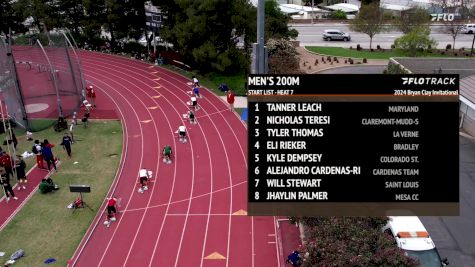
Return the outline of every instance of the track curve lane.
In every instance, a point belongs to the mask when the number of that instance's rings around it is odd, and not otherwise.
[[[128,160],[121,163],[124,171],[116,178],[117,183],[116,194],[120,193],[127,206],[118,223],[107,229],[101,225],[90,228],[74,256],[76,266],[265,266],[279,266],[281,261],[275,240],[276,232],[273,217],[254,218],[232,214],[238,211],[246,211],[247,191],[246,183],[247,177],[247,129],[237,116],[228,110],[227,104],[208,90],[203,91],[204,98],[198,100],[202,108],[196,113],[198,125],[186,124],[192,142],[185,144],[177,143],[174,132],[183,121],[181,114],[187,113],[190,87],[188,79],[176,73],[138,61],[94,52],[81,51],[86,78],[94,83],[122,109],[122,121],[128,125],[127,154]],[[149,169],[158,170],[155,191],[143,198],[136,193],[137,172],[144,161]],[[161,166],[159,145],[169,144],[176,145],[175,156],[180,158],[171,165]],[[168,255],[169,260],[164,260],[163,255]],[[139,142],[145,143],[142,150]]]

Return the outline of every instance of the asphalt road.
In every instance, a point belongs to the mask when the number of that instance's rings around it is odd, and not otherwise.
[[[431,236],[442,258],[448,257],[451,266],[458,267],[471,267],[475,266],[475,172],[475,139],[469,139],[464,137],[460,137],[460,179],[460,216],[448,217],[419,217]],[[383,66],[349,66],[347,67],[330,69],[318,73],[321,74],[346,74],[351,73],[355,74],[372,73],[376,74],[381,73]],[[449,176],[446,181],[451,183]]]
[[[308,24],[306,25],[293,25],[291,27],[299,31],[299,35],[297,39],[301,44],[301,46],[309,45],[320,46],[356,47],[358,43],[364,48],[369,48],[369,44],[370,40],[367,34],[352,32],[349,30],[347,25],[339,24],[316,24],[312,25]],[[373,39],[373,48],[379,45],[383,48],[390,48],[396,38],[402,36],[402,33],[395,31],[383,33],[376,35]],[[447,44],[452,44],[453,41],[451,35],[444,33],[444,26],[431,26],[431,35],[438,43],[438,48],[445,48]],[[350,33],[352,40],[348,42],[338,41],[324,41],[322,38],[322,32],[327,29],[335,29]],[[457,49],[463,47],[467,49],[471,47],[473,38],[473,35],[469,34],[460,34],[456,39],[455,48]]]
[[[438,248],[441,257],[447,257],[451,266],[462,267],[471,267],[475,266],[475,178],[475,140],[460,137],[460,212],[461,216],[449,217],[419,217],[427,229],[433,240]]]

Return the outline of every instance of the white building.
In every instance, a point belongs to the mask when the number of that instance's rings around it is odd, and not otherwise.
[[[279,7],[281,11],[285,14],[289,15],[293,19],[320,19],[326,15],[324,14],[330,13],[329,11],[323,10],[316,7],[311,8],[313,7],[304,6],[293,4],[280,4]]]

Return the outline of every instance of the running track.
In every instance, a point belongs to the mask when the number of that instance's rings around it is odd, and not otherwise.
[[[124,136],[124,147],[118,172],[109,194],[121,198],[118,219],[109,229],[102,225],[104,218],[103,205],[70,261],[70,266],[182,266],[186,267],[203,266],[281,266],[282,258],[277,240],[275,217],[245,217],[247,207],[247,134],[246,127],[235,114],[229,111],[226,103],[207,90],[202,91],[203,98],[197,101],[202,108],[195,113],[199,124],[193,126],[185,121],[190,141],[185,144],[179,143],[175,135],[179,125],[184,123],[182,116],[188,109],[186,102],[190,100],[188,79],[170,71],[126,58],[91,52],[81,52],[82,63],[87,80],[98,88],[98,97],[109,97],[115,104],[123,124]],[[137,192],[138,171],[142,167],[152,170],[155,178],[148,191],[143,194]],[[161,148],[167,144],[171,145],[175,153],[173,164],[167,165],[160,161]]]

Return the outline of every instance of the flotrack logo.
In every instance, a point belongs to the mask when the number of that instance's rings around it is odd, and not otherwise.
[[[447,78],[427,77],[402,77],[403,83],[401,84],[406,85],[455,85],[456,78],[451,78],[445,77]]]
[[[431,14],[432,18],[431,22],[432,21],[454,21],[455,18],[455,14],[451,13],[439,13],[437,14]]]

